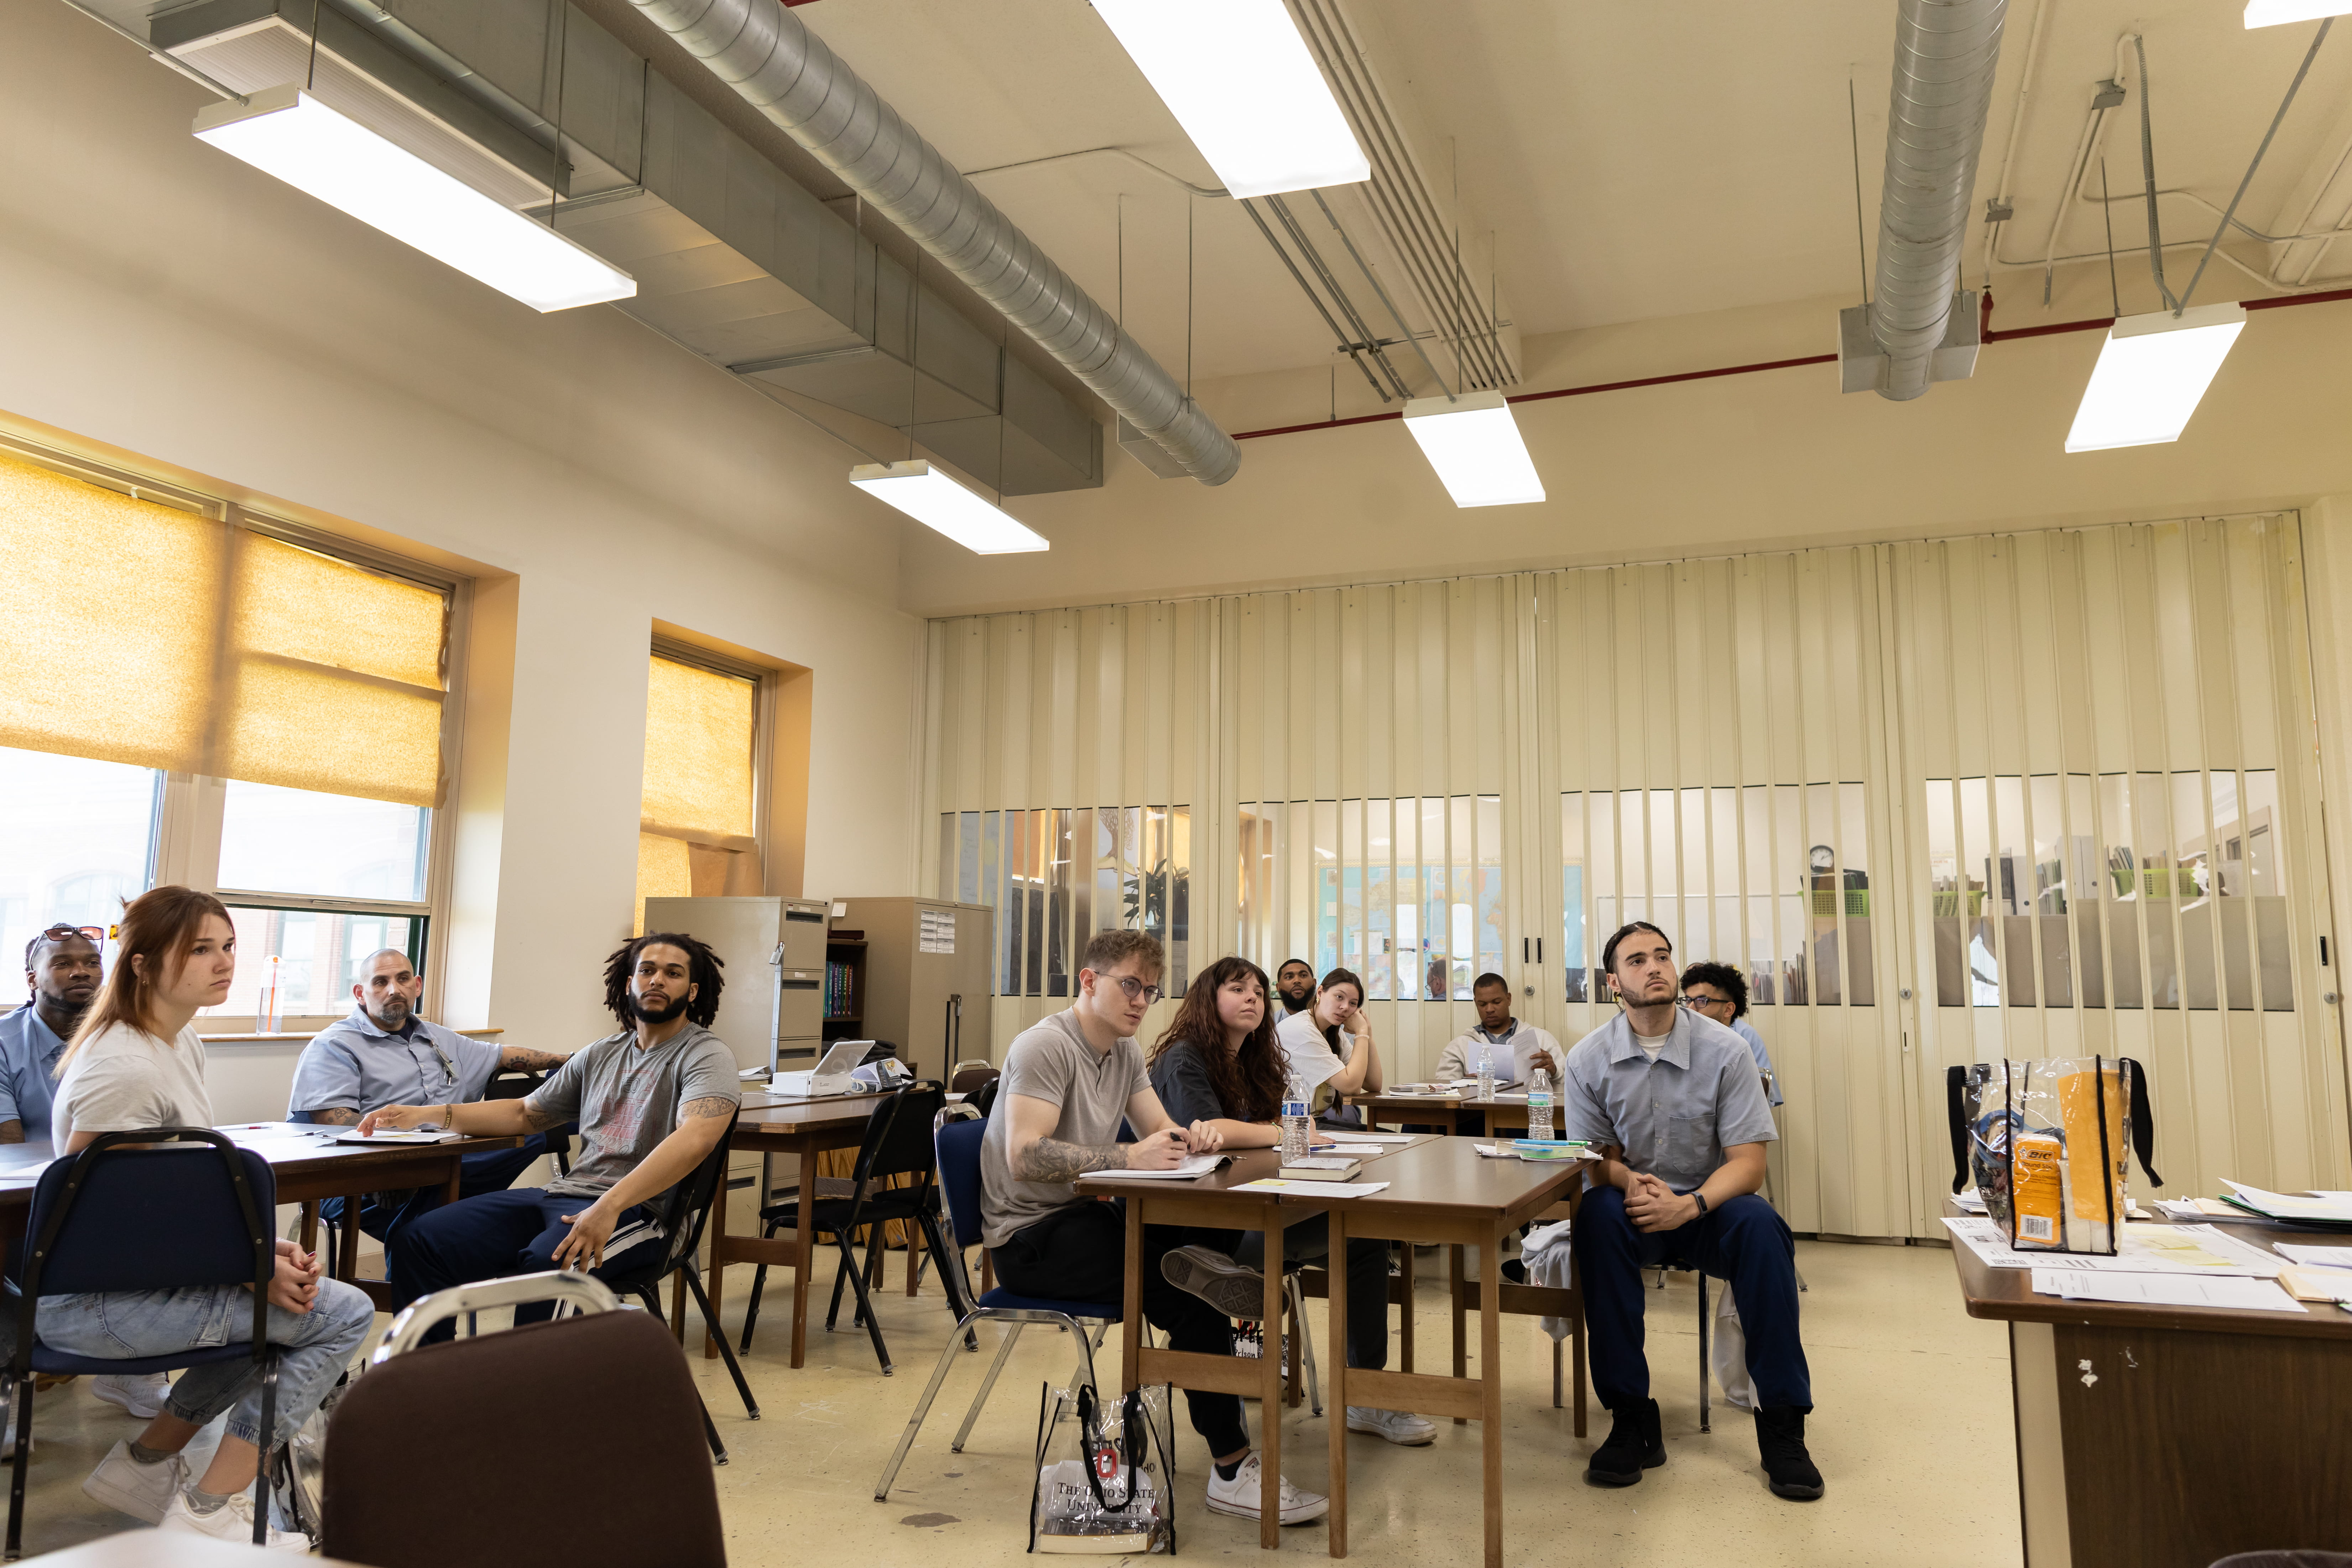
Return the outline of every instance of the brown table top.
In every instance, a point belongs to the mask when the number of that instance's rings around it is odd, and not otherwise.
[[[830,1096],[809,1099],[790,1099],[763,1093],[744,1095],[737,1123],[738,1137],[747,1133],[788,1134],[800,1131],[865,1123],[876,1105],[888,1097],[879,1093]]]
[[[1312,1191],[1280,1194],[1277,1201],[1323,1210],[1345,1205],[1349,1214],[1414,1214],[1451,1217],[1497,1215],[1515,1208],[1549,1201],[1549,1195],[1580,1170],[1578,1163],[1545,1164],[1479,1156],[1468,1140],[1423,1134],[1385,1154],[1362,1154],[1367,1165],[1356,1184],[1328,1184],[1334,1190],[1329,1197]],[[1081,1177],[1076,1187],[1087,1196],[1186,1196],[1211,1199],[1228,1193],[1236,1204],[1265,1202],[1266,1194],[1234,1191],[1247,1182],[1276,1176],[1280,1163],[1277,1150],[1234,1151],[1232,1164],[1192,1181],[1150,1181],[1100,1173]],[[1339,1196],[1347,1184],[1387,1183],[1386,1190],[1356,1198]]]
[[[273,1136],[258,1134],[238,1139],[239,1145],[261,1153],[280,1180],[348,1171],[357,1173],[380,1167],[412,1163],[421,1156],[437,1156],[515,1148],[520,1140],[511,1137],[461,1137],[436,1144],[402,1143],[373,1147],[332,1142],[320,1134],[331,1130],[315,1129]],[[48,1143],[0,1144],[0,1207],[27,1205],[42,1172],[53,1158]],[[240,1124],[218,1129],[230,1134],[288,1124]]]
[[[2163,1306],[2065,1300],[2033,1293],[2031,1269],[1993,1268],[1955,1237],[1951,1250],[1968,1314],[1980,1319],[2352,1341],[2352,1313],[2327,1303],[2306,1303],[2305,1313],[2232,1309]],[[2217,1228],[2267,1253],[2273,1239],[2318,1240],[2313,1234],[2268,1226],[2221,1224]],[[1944,1213],[1960,1218],[1964,1213],[1948,1202]]]

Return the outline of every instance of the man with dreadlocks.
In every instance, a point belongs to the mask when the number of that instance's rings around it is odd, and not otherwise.
[[[571,1173],[546,1186],[483,1194],[436,1210],[394,1233],[386,1263],[394,1296],[404,1302],[457,1284],[565,1267],[597,1272],[646,1262],[640,1249],[660,1245],[659,1198],[698,1166],[723,1137],[740,1098],[733,1051],[710,1031],[722,986],[719,960],[707,946],[682,933],[649,933],[621,947],[607,962],[605,1000],[623,1027],[577,1052],[536,1091],[521,1100],[379,1108],[362,1119],[361,1133],[436,1125],[470,1134],[521,1136],[576,1120],[583,1146]],[[549,1318],[551,1302],[518,1310],[518,1322]]]

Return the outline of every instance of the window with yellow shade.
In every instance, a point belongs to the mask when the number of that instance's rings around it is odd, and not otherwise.
[[[699,653],[662,645],[650,658],[635,930],[643,932],[645,902],[648,897],[718,896],[757,893],[761,889],[757,811],[761,679],[751,671],[731,668]]]

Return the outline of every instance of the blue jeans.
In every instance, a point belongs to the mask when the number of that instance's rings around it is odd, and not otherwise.
[[[557,1268],[551,1254],[572,1229],[560,1216],[583,1213],[596,1200],[591,1197],[553,1194],[543,1189],[516,1189],[486,1194],[433,1210],[396,1231],[388,1246],[387,1271],[394,1300],[406,1303],[447,1288],[511,1275],[547,1271]],[[651,1230],[656,1214],[652,1205],[636,1205],[619,1215],[596,1277],[635,1270],[657,1262],[667,1242]],[[517,1324],[546,1320],[553,1314],[551,1301],[517,1308]],[[428,1341],[449,1338],[455,1326],[446,1322],[428,1333]]]
[[[1746,1356],[1759,1407],[1811,1409],[1809,1370],[1799,1334],[1799,1307],[1791,1232],[1771,1206],[1754,1194],[1732,1197],[1702,1217],[1672,1232],[1637,1231],[1625,1214],[1623,1192],[1605,1185],[1583,1196],[1570,1237],[1584,1299],[1594,1391],[1601,1405],[1614,1411],[1649,1397],[1649,1372],[1644,1351],[1644,1294],[1640,1270],[1670,1263],[1698,1268],[1710,1276],[1729,1281],[1746,1339]]]
[[[279,1352],[275,1434],[267,1445],[261,1436],[261,1374],[252,1361],[224,1362],[189,1369],[173,1383],[165,1409],[179,1418],[201,1426],[228,1411],[227,1434],[264,1448],[287,1441],[323,1401],[373,1325],[374,1309],[368,1296],[352,1285],[323,1278],[310,1311],[299,1314],[270,1304],[265,1333]],[[143,1291],[44,1295],[39,1303],[36,1330],[41,1342],[60,1352],[96,1358],[127,1359],[167,1354],[186,1349],[251,1343],[252,1295],[244,1286],[213,1286]]]

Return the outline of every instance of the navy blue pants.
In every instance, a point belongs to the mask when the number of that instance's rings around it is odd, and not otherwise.
[[[1637,1231],[1626,1215],[1622,1191],[1606,1185],[1583,1196],[1570,1236],[1583,1294],[1593,1388],[1601,1405],[1615,1410],[1648,1398],[1650,1380],[1644,1348],[1644,1291],[1640,1270],[1672,1264],[1693,1267],[1730,1284],[1746,1339],[1747,1362],[1760,1408],[1811,1409],[1809,1370],[1799,1334],[1799,1304],[1791,1232],[1771,1205],[1753,1194],[1731,1198],[1700,1218],[1672,1232]]]
[[[505,1191],[532,1163],[547,1154],[545,1134],[531,1134],[516,1149],[488,1151],[461,1156],[460,1201],[490,1192]],[[436,1186],[367,1194],[360,1202],[360,1227],[366,1235],[387,1243],[399,1228],[442,1205],[444,1188]],[[337,1197],[325,1200],[320,1205],[322,1217],[331,1224],[342,1225],[352,1200]]]
[[[591,1205],[593,1198],[551,1194],[543,1189],[518,1189],[488,1193],[426,1212],[395,1232],[388,1245],[387,1271],[394,1300],[404,1303],[461,1284],[557,1268],[552,1254],[572,1229],[560,1216],[578,1214]],[[656,1261],[666,1242],[653,1228],[656,1212],[652,1205],[636,1205],[623,1213],[606,1246],[603,1266],[593,1271],[598,1278],[643,1268]],[[537,1303],[516,1310],[517,1324],[548,1320],[552,1314],[552,1303]],[[430,1338],[448,1337],[437,1329]]]

